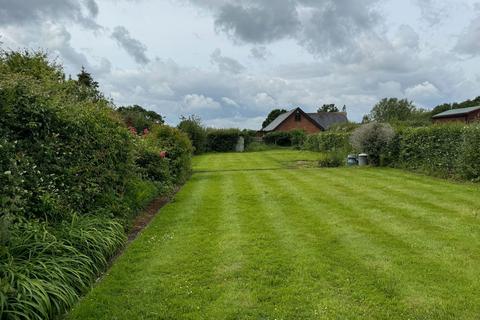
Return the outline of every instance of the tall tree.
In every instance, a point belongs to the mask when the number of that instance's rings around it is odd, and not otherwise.
[[[317,110],[318,113],[323,112],[339,112],[338,106],[337,108],[335,105],[336,104],[323,104],[321,108],[320,106]]]
[[[79,84],[89,88],[96,89],[94,90],[98,89],[99,85],[97,81],[94,80],[90,73],[88,73],[84,67],[83,65],[80,72],[77,76],[78,78],[78,80],[77,80]]]
[[[264,128],[266,127],[272,122],[280,115],[287,112],[287,110],[283,109],[273,109],[268,115],[266,119],[262,124],[262,128]]]
[[[103,98],[103,94],[100,91],[98,82],[94,80],[91,74],[82,66],[82,68],[79,74],[77,74],[77,92],[79,100],[90,100],[97,101]]]
[[[385,122],[390,123],[394,122],[410,120],[416,108],[414,104],[406,99],[400,100],[396,98],[384,98],[378,103],[374,106],[369,115],[369,119],[378,122]]]

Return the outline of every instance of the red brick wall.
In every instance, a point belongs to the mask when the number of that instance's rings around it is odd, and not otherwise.
[[[294,113],[288,117],[275,131],[289,131],[299,129],[303,129],[306,133],[310,134],[317,133],[321,131],[315,124],[313,124],[311,120],[307,118],[302,114],[301,113],[300,121],[295,121],[295,115]]]

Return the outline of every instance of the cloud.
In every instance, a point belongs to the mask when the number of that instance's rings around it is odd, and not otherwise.
[[[201,94],[200,95],[196,94],[187,94],[183,99],[183,104],[185,108],[186,111],[190,111],[210,109],[219,109],[221,106],[218,102],[209,97],[207,97]]]
[[[414,3],[419,7],[421,12],[422,18],[426,21],[432,26],[440,23],[448,17],[448,7],[445,3],[445,1],[441,2],[437,0],[414,0]]]
[[[266,60],[268,56],[271,56],[271,52],[264,46],[256,46],[251,48],[250,53],[251,57],[258,60]]]
[[[438,89],[431,83],[427,81],[416,85],[405,90],[405,94],[407,98],[412,99],[416,102],[422,103],[430,101],[439,97],[440,93]]]
[[[211,55],[211,60],[212,64],[216,65],[221,72],[226,72],[236,74],[243,72],[246,68],[236,60],[232,58],[224,56],[222,56],[221,50],[217,48]]]
[[[457,43],[454,49],[458,52],[462,54],[468,54],[466,55],[476,56],[480,55],[480,13],[479,13],[477,17],[472,20],[468,26],[460,35]],[[480,11],[480,4],[478,4],[478,11]]]
[[[216,15],[215,22],[216,29],[225,32],[235,39],[249,43],[267,43],[293,35],[300,24],[298,18],[295,6],[297,4],[292,0],[258,0],[256,1],[244,1],[241,5],[237,2],[227,3],[220,6]]]
[[[147,48],[145,45],[138,40],[132,37],[127,29],[123,26],[117,26],[112,33],[111,36],[116,41],[118,45],[124,49],[137,63],[142,64],[148,64],[150,61],[146,54]]]
[[[27,0],[1,0],[0,5],[0,25],[34,25],[48,21],[53,22],[57,22],[61,21],[66,22],[70,21],[81,24],[86,27],[96,29],[101,28],[94,20],[98,13],[98,7],[95,0],[85,0],[81,1],[73,0],[37,0],[33,1]]]

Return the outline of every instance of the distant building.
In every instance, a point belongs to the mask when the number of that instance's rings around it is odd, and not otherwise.
[[[280,131],[304,130],[308,134],[316,133],[327,130],[334,124],[343,123],[347,123],[348,120],[346,112],[328,112],[306,113],[300,108],[296,108],[286,113],[281,114],[277,118],[264,128],[259,131],[259,133],[264,134],[269,132]]]
[[[444,112],[432,116],[433,123],[441,123],[454,122],[469,123],[473,122],[480,121],[480,106],[476,106],[478,107],[473,107],[456,109],[448,110]]]

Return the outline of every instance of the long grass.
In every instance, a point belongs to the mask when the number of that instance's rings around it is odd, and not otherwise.
[[[37,221],[17,221],[10,230],[6,243],[1,246],[0,257],[0,319],[50,319],[66,312],[91,285],[98,275],[106,266],[108,260],[125,241],[124,227],[119,223],[110,219],[88,216],[76,217],[69,223],[53,226]]]

